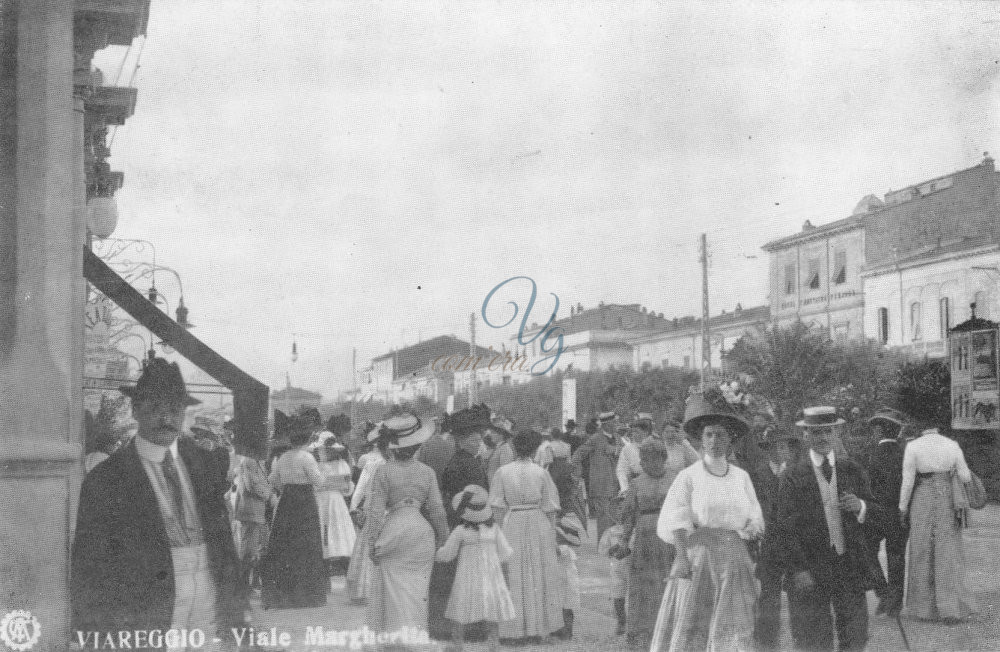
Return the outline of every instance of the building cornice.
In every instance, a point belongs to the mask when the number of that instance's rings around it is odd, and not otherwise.
[[[896,272],[954,260],[970,258],[1000,251],[1000,244],[991,244],[986,246],[953,251],[942,252],[938,255],[922,255],[918,258],[864,269],[860,273],[861,278],[868,278]]]
[[[761,249],[769,253],[814,241],[828,238],[832,236],[859,229],[863,229],[864,225],[861,216],[847,218],[825,226],[821,226],[773,241],[764,244]]]

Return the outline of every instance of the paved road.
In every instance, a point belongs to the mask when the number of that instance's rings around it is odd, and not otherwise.
[[[906,619],[902,621],[912,650],[933,652],[967,650],[1000,650],[1000,506],[991,504],[984,509],[973,513],[972,526],[965,533],[967,579],[979,602],[980,612],[968,622],[952,627]],[[524,652],[544,651],[553,652],[615,652],[628,650],[623,637],[615,636],[615,622],[611,603],[607,595],[608,559],[598,557],[593,537],[595,525],[590,523],[591,538],[580,548],[580,560],[582,610],[576,616],[574,641],[540,646],[526,646],[515,649]],[[308,646],[305,641],[306,627],[321,627],[339,630],[361,628],[364,622],[364,608],[348,604],[341,578],[334,578],[327,606],[320,609],[264,611],[255,602],[252,621],[258,630],[269,631],[271,627],[289,632],[292,641],[285,649],[296,652],[319,652],[348,648]],[[895,620],[873,614],[878,600],[869,592],[869,604],[871,616],[869,651],[904,651],[903,641]],[[791,641],[786,620],[783,626],[783,645],[791,650]],[[470,652],[486,651],[486,644],[470,644],[465,647]],[[427,650],[442,650],[442,646],[433,643]],[[782,615],[787,619],[787,608]]]

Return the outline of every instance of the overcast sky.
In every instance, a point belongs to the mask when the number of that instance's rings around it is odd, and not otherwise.
[[[711,256],[711,312],[767,303],[765,242],[798,231],[806,218],[817,224],[848,216],[859,199],[978,164],[985,150],[1000,150],[997,83],[1000,20],[995,3],[941,3],[417,2],[306,0],[154,0],[134,84],[139,89],[136,113],[114,136],[111,166],[125,173],[116,236],[154,241],[159,262],[180,272],[196,336],[267,384],[281,388],[289,370],[294,384],[333,396],[350,385],[351,347],[358,348],[358,367],[391,348],[442,334],[468,335],[468,319],[495,285],[517,274],[535,278],[539,294],[532,320],[543,322],[558,295],[561,317],[575,304],[639,303],[668,317],[700,313],[699,232],[708,233]],[[94,59],[109,81],[132,79],[141,39],[130,48],[108,48]],[[510,339],[517,329],[487,329],[479,322],[479,341],[490,345]],[[525,306],[530,288],[524,283],[503,296]],[[175,303],[176,284],[166,275],[157,284]],[[289,360],[294,333],[298,333],[299,361]]]

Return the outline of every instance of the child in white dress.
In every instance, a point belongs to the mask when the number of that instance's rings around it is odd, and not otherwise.
[[[454,622],[453,637],[453,649],[460,652],[464,649],[464,625],[483,621],[489,622],[489,650],[496,651],[499,644],[499,622],[513,620],[516,616],[515,608],[500,564],[507,561],[514,552],[501,530],[494,522],[488,492],[477,485],[469,485],[452,499],[454,511],[464,521],[452,531],[446,543],[436,552],[436,560],[446,563],[458,557],[457,569],[445,616]]]
[[[571,640],[573,636],[573,627],[575,611],[581,609],[580,596],[580,579],[575,548],[581,547],[581,533],[586,532],[576,514],[568,513],[560,518],[555,527],[559,562],[563,572],[565,583],[563,597],[563,611],[564,627],[553,634],[559,640]]]

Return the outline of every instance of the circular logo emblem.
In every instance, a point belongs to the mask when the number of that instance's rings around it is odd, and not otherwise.
[[[17,610],[7,613],[0,621],[0,639],[7,647],[18,652],[24,652],[31,649],[39,640],[41,631],[39,622],[30,612],[22,610]]]

